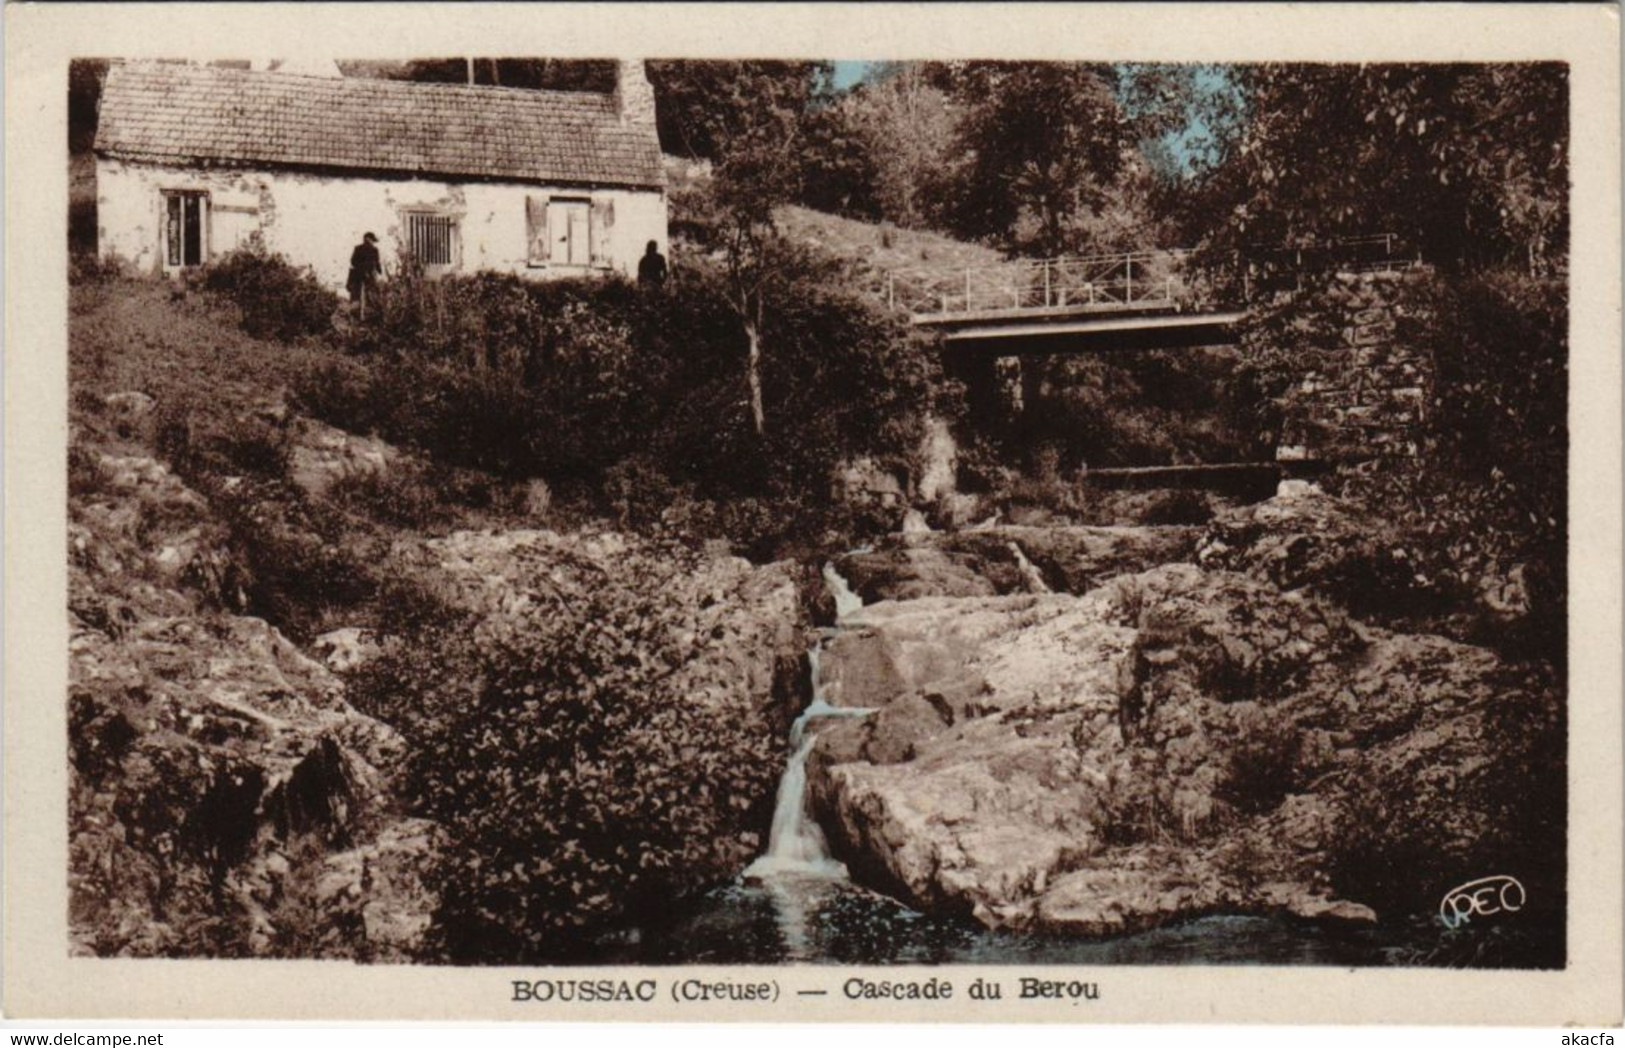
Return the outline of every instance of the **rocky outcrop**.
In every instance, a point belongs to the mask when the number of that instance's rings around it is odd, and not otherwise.
[[[1207,567],[1248,573],[1285,590],[1306,587],[1359,613],[1379,609],[1382,604],[1422,594],[1429,581],[1418,566],[1407,562],[1405,551],[1393,529],[1352,506],[1312,488],[1292,488],[1290,492],[1265,501],[1228,510],[1211,520],[1197,547],[1197,562]]]
[[[1490,652],[1437,638],[1394,635],[1363,626],[1332,605],[1234,572],[1204,570],[1187,562],[1122,576],[1085,594],[927,598],[879,603],[848,619],[821,661],[830,700],[880,710],[866,720],[832,725],[821,735],[808,768],[815,811],[853,876],[929,910],[967,912],[988,926],[1106,934],[1214,911],[1371,919],[1377,909],[1430,905],[1405,894],[1438,878],[1465,878],[1528,856],[1513,827],[1531,825],[1518,774],[1560,733],[1559,702],[1549,684],[1507,685],[1507,670]],[[1414,867],[1395,874],[1392,859],[1402,853]]]
[[[390,775],[405,753],[398,734],[346,704],[338,680],[262,620],[218,611],[217,599],[234,575],[222,528],[202,499],[151,458],[99,456],[100,487],[73,498],[70,516],[70,930],[76,950],[97,955],[358,956],[381,959],[410,957],[433,909],[416,872],[431,846],[432,828],[396,817],[389,802]]]
[[[1010,525],[966,530],[894,536],[874,551],[844,555],[835,561],[837,569],[866,603],[934,596],[965,597],[1003,595],[1044,590],[1080,594],[1118,575],[1141,571],[1159,564],[1191,557],[1201,529],[1181,526],[1111,527],[1062,526],[1036,527]],[[1043,586],[1036,585],[1030,569],[1036,569]]]
[[[1357,616],[1397,628],[1443,633],[1464,641],[1503,635],[1527,625],[1535,607],[1527,566],[1485,567],[1478,576],[1463,580],[1440,565],[1419,563],[1416,538],[1363,510],[1311,487],[1298,487],[1267,501],[1228,510],[1213,518],[1197,546],[1197,561],[1205,566],[1248,573],[1284,588],[1304,588],[1334,601]]]
[[[698,642],[702,654],[684,664],[675,685],[695,702],[725,708],[770,708],[775,724],[786,724],[799,707],[804,685],[803,663],[805,648],[795,566],[788,561],[759,567],[740,557],[708,554],[657,596],[663,613],[682,616],[676,641],[685,648]],[[636,588],[641,559],[652,554],[639,540],[614,532],[563,534],[547,530],[517,530],[500,532],[460,532],[427,543],[423,576],[452,607],[495,617],[524,609],[543,591],[567,594],[597,585],[606,576]]]
[[[288,479],[295,486],[312,495],[324,494],[337,481],[348,476],[386,473],[404,457],[398,450],[378,438],[353,434],[310,418],[298,417],[289,425],[290,449]]]

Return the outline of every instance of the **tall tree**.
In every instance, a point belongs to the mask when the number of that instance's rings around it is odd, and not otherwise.
[[[645,65],[656,94],[656,118],[663,151],[688,158],[718,160],[730,146],[738,131],[751,125],[754,116],[750,111],[760,98],[795,111],[798,117],[832,92],[833,66],[827,62],[684,60],[651,60]]]
[[[889,63],[873,70],[841,106],[853,128],[861,135],[873,160],[873,194],[880,215],[906,227],[924,227],[935,220],[944,173],[952,168],[955,155],[955,112],[946,93],[930,81],[930,70],[921,63]]]
[[[343,60],[340,65],[346,77],[405,80],[421,82],[466,83],[538,89],[608,93],[615,86],[615,61],[608,59],[591,59],[448,57],[418,59],[406,61],[369,60]]]
[[[1439,266],[1470,267],[1516,260],[1538,270],[1563,266],[1567,236],[1568,140],[1566,66],[1547,64],[1308,65],[1270,64],[1236,70],[1246,109],[1226,158],[1200,186],[1194,205],[1209,215],[1224,215],[1214,239],[1225,246],[1300,245],[1368,232],[1394,232]]]
[[[963,110],[957,126],[958,144],[967,158],[959,176],[952,218],[959,232],[976,237],[996,239],[1025,252],[1057,254],[1076,246],[1068,230],[1075,219],[1096,212],[1119,176],[1133,141],[1132,130],[1116,95],[1116,74],[1112,67],[1079,63],[1027,63],[971,62],[951,64],[945,76]]]
[[[826,95],[833,70],[828,63],[762,61],[758,62],[654,62],[649,70],[657,92],[657,115],[664,113],[663,143],[672,137],[687,154],[708,157],[714,164],[708,226],[728,268],[731,303],[741,323],[747,346],[746,373],[753,427],[759,436],[767,431],[762,385],[762,340],[770,279],[786,252],[775,223],[774,208],[796,198],[802,185],[807,124],[815,102]]]

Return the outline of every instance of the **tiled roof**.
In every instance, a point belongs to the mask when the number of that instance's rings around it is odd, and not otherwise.
[[[591,93],[323,77],[169,64],[123,64],[109,69],[103,91],[95,150],[110,156],[161,162],[210,162],[234,165],[297,165],[539,182],[653,187],[664,183],[655,129],[621,124],[611,95]]]

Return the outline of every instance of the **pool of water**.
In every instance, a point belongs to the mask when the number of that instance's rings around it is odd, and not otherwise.
[[[1026,935],[988,930],[969,920],[931,917],[841,878],[774,878],[758,883],[736,883],[707,893],[691,910],[660,929],[646,929],[604,946],[601,963],[654,964],[1112,964],[1241,964],[1367,966],[1393,964],[1415,943],[1411,936],[1382,927],[1325,924],[1274,917],[1230,915],[1202,917],[1130,935],[1100,939]]]

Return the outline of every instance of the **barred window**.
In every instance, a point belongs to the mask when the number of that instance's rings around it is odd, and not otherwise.
[[[458,243],[458,225],[456,217],[430,212],[408,212],[404,215],[406,230],[406,246],[410,255],[426,268],[452,268],[457,265]]]

